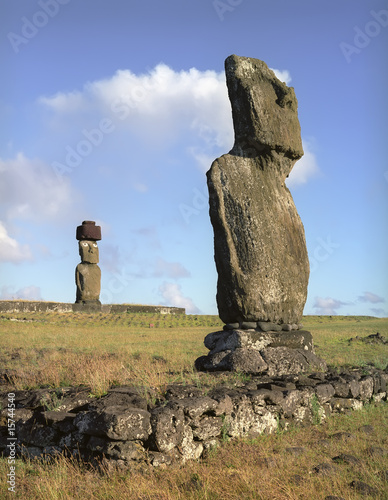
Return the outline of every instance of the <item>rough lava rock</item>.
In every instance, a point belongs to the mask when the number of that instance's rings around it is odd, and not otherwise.
[[[320,371],[327,371],[326,362],[315,355],[311,333],[307,331],[275,332],[259,332],[255,330],[230,330],[228,331],[214,332],[207,335],[204,342],[209,351],[208,355],[199,357],[195,362],[196,369],[200,371],[236,371],[251,374],[265,374],[271,376],[297,374],[313,370]],[[373,382],[366,380],[363,384],[364,393],[368,396],[371,391],[371,386]]]
[[[0,393],[0,456],[10,457],[8,417],[10,412],[7,406],[11,394],[15,405],[13,416],[17,438],[15,449],[17,456],[46,461],[60,454],[68,457],[79,458],[97,467],[120,469],[131,467],[142,469],[147,464],[157,467],[182,464],[189,460],[205,457],[209,450],[229,437],[255,437],[262,433],[272,433],[288,427],[293,422],[298,425],[314,424],[317,414],[323,420],[333,413],[344,413],[361,408],[366,404],[387,401],[386,382],[388,372],[371,367],[339,369],[332,366],[324,372],[292,375],[279,375],[284,369],[273,370],[273,361],[268,352],[292,350],[296,361],[295,353],[305,356],[313,354],[307,349],[289,349],[285,347],[267,347],[260,353],[251,349],[247,357],[243,347],[239,347],[227,355],[237,364],[246,357],[253,371],[260,372],[265,355],[268,373],[232,378],[227,382],[221,379],[216,385],[206,378],[198,381],[199,385],[170,384],[155,401],[149,389],[130,386],[112,387],[102,398],[88,397],[90,390],[84,387],[9,392],[10,388]],[[320,441],[321,445],[327,447],[331,440],[341,442],[341,453],[331,461],[359,467],[357,458],[347,454],[343,446],[356,438],[353,434],[344,431],[335,433]],[[373,428],[367,425],[369,447],[362,453],[378,460],[388,452],[374,441]],[[55,409],[47,410],[47,403],[42,405],[42,396],[46,402],[57,402]],[[323,474],[333,470],[319,464],[316,471]],[[289,452],[299,454],[302,450],[294,447]],[[358,395],[354,395],[354,383],[359,385]],[[381,470],[381,479],[386,480],[386,470]],[[362,486],[353,485],[358,492]],[[287,358],[284,364],[287,371]]]
[[[231,103],[235,135],[235,144],[230,152],[215,160],[207,174],[210,203],[210,216],[214,231],[215,260],[218,273],[217,300],[220,318],[226,323],[269,321],[278,324],[296,324],[300,322],[307,295],[309,264],[303,226],[285,181],[295,163],[303,154],[297,110],[297,101],[293,90],[280,81],[264,62],[256,59],[231,55],[225,61],[227,84]]]

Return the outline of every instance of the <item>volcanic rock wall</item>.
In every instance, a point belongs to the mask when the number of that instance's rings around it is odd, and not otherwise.
[[[231,386],[220,384],[214,387],[170,385],[163,395],[142,391],[133,387],[114,387],[102,398],[91,397],[89,388],[44,389],[0,394],[2,405],[1,417],[0,450],[7,456],[11,451],[21,456],[42,459],[62,453],[95,463],[124,467],[132,466],[141,463],[157,466],[181,463],[204,456],[208,450],[224,439],[248,436],[252,437],[286,428],[292,422],[307,424],[320,421],[333,412],[346,412],[362,408],[365,403],[387,400],[388,370],[364,369],[348,370],[329,369],[326,373],[319,372],[308,375],[297,375],[272,378],[267,376],[251,377],[245,382],[238,382]],[[12,418],[15,422],[15,447],[10,451],[7,428],[10,400],[14,406]]]

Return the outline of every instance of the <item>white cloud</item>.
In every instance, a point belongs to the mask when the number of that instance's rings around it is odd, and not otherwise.
[[[10,237],[3,223],[0,220],[0,262],[6,262],[19,263],[28,260],[32,260],[32,254],[30,249],[28,245],[20,245],[14,238]]]
[[[358,300],[362,302],[366,302],[374,304],[378,303],[382,303],[386,301],[385,300],[383,297],[379,297],[379,296],[373,293],[367,291],[363,293],[363,295],[358,297]]]
[[[193,147],[197,147],[199,143],[204,154],[212,155],[212,148],[218,148],[217,153],[229,150],[233,144],[233,133],[231,108],[228,97],[224,73],[218,73],[214,71],[200,71],[194,68],[187,71],[175,71],[164,64],[160,64],[146,74],[136,75],[129,70],[119,70],[110,78],[86,84],[82,90],[69,93],[59,93],[51,97],[41,97],[39,102],[52,110],[59,119],[68,121],[68,128],[73,130],[75,120],[80,128],[80,135],[84,126],[90,126],[91,113],[95,115],[94,121],[96,129],[102,117],[108,117],[112,120],[115,131],[124,128],[145,141],[149,147],[165,147],[177,142],[181,132],[187,132],[191,135]]]
[[[1,288],[0,299],[3,300],[13,300],[17,299],[24,300],[42,300],[40,288],[34,285],[30,285],[20,289],[16,291],[13,291],[13,287],[8,286],[4,286]]]
[[[275,74],[278,79],[283,82],[287,84],[285,85],[289,85],[292,79],[290,74],[288,70],[281,70],[270,68]]]
[[[320,172],[317,161],[316,157],[312,150],[312,144],[308,141],[303,141],[304,156],[299,160],[295,164],[289,176],[286,180],[286,183],[289,188],[292,188],[298,185],[304,184],[313,177],[317,176]]]
[[[79,112],[80,109],[84,107],[84,100],[81,92],[75,91],[66,94],[59,92],[53,96],[48,98],[43,96],[44,97],[39,98],[38,102],[52,108],[55,108],[58,112],[63,113],[72,113],[76,111]]]
[[[41,223],[48,220],[56,220],[68,217],[69,211],[73,211],[76,203],[76,197],[67,178],[58,179],[55,173],[50,166],[40,160],[27,158],[23,153],[18,153],[15,158],[5,160],[0,158],[0,172],[1,176],[0,187],[0,206],[3,218],[7,220],[14,219],[32,220]]]
[[[191,298],[183,296],[180,284],[164,282],[159,288],[159,292],[162,297],[165,304],[166,305],[178,307],[182,307],[186,309],[186,313],[193,314],[199,314],[200,311],[195,305]]]
[[[190,277],[190,273],[183,265],[178,262],[169,262],[159,257],[156,261],[154,268],[153,277],[160,277],[164,276],[168,278],[175,279]]]
[[[117,131],[124,130],[129,142],[136,138],[144,142],[149,150],[167,148],[182,141],[182,134],[186,133],[185,142],[188,153],[193,157],[201,171],[207,171],[215,157],[228,152],[234,144],[233,123],[224,72],[200,71],[195,68],[185,71],[176,71],[164,64],[160,64],[145,74],[136,75],[129,70],[119,70],[110,78],[87,83],[82,90],[65,93],[58,93],[51,97],[40,97],[40,103],[51,109],[61,122],[62,128],[66,128],[74,133],[74,122],[79,128],[79,140],[85,140],[81,130],[98,129],[101,119],[110,118],[114,132],[110,137],[114,136]],[[310,142],[304,141],[305,155],[295,166],[287,182],[288,187],[304,184],[320,171]],[[289,70],[272,69],[278,78],[288,84],[291,80]],[[149,187],[143,182],[134,180],[131,187],[140,192],[145,192]],[[142,164],[139,169],[144,177],[146,165]]]
[[[316,311],[316,314],[321,315],[337,315],[337,309],[340,309],[344,305],[349,305],[349,304],[333,298],[328,297],[324,298],[320,297],[315,297],[315,301],[313,307]]]

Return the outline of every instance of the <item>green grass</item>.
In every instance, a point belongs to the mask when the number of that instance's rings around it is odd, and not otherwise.
[[[169,383],[179,381],[198,383],[202,380],[212,380],[212,375],[196,373],[193,368],[194,359],[209,352],[203,345],[204,336],[223,327],[217,316],[123,314],[85,314],[59,313],[39,313],[3,314],[0,320],[0,361],[2,367],[14,370],[14,385],[18,390],[42,386],[88,385],[98,395],[105,392],[110,385],[133,383],[137,385],[150,385],[160,390]],[[376,346],[357,341],[349,345],[349,338],[357,336],[363,337],[377,332],[388,337],[388,319],[361,317],[330,317],[308,316],[303,319],[304,328],[312,332],[317,354],[335,366],[351,365],[360,366],[371,364],[384,369],[388,362],[388,345]]]

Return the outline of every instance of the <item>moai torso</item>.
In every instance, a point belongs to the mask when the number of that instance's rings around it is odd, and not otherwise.
[[[260,60],[232,55],[226,59],[225,65],[229,96],[231,101],[235,135],[235,143],[232,150],[214,161],[207,175],[210,200],[210,216],[214,231],[215,258],[218,274],[217,300],[220,317],[225,323],[240,324],[247,322],[272,322],[278,324],[299,324],[306,299],[309,274],[309,264],[303,226],[285,181],[294,164],[303,154],[297,110],[297,101],[293,89],[280,82],[266,64]]]

